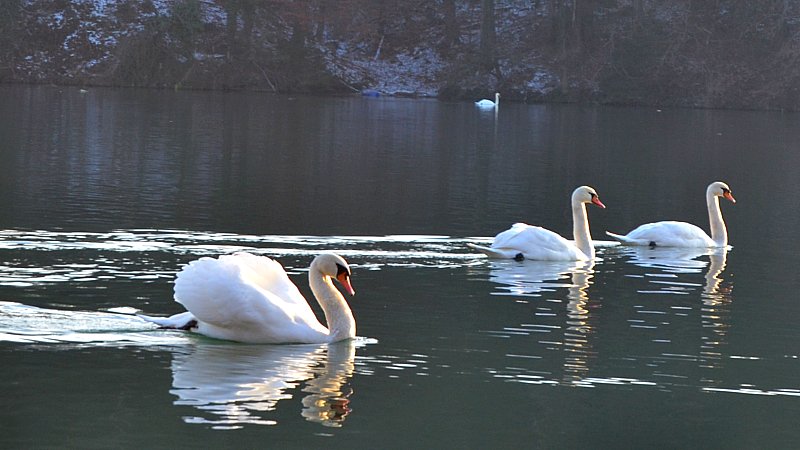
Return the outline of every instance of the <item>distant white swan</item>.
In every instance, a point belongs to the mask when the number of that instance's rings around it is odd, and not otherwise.
[[[581,261],[594,259],[595,251],[591,238],[585,204],[592,203],[600,207],[605,208],[594,189],[588,186],[579,186],[573,193],[571,197],[574,242],[569,241],[556,233],[546,229],[521,223],[514,224],[510,229],[500,233],[496,236],[490,248],[469,244],[469,246],[493,258],[505,258],[556,261]]]
[[[626,245],[658,246],[671,247],[727,247],[728,240],[726,226],[723,219],[719,203],[719,197],[723,197],[732,202],[736,202],[728,185],[718,181],[710,184],[706,192],[706,200],[710,224],[711,238],[702,229],[690,223],[675,221],[665,221],[643,224],[633,230],[626,235],[620,235],[606,231],[608,235]]]
[[[333,277],[353,296],[354,291],[350,283],[350,268],[344,259],[332,253],[321,254],[312,261],[308,275],[310,287],[326,318],[328,329],[319,322],[307,301],[291,281],[279,263],[267,257],[242,252],[215,258],[205,257],[191,262],[178,273],[174,288],[175,300],[185,306],[189,311],[164,318],[139,315],[144,319],[164,327],[190,330],[214,338],[250,343],[328,343],[354,338],[356,334],[356,325],[352,312],[344,298],[331,281]]]
[[[499,107],[500,95],[499,93],[495,93],[495,98],[494,102],[490,100],[486,99],[484,99],[475,102],[475,105],[480,108],[485,108],[489,109],[492,108]]]

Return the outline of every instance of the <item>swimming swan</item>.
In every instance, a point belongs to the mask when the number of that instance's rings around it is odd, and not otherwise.
[[[671,247],[726,247],[728,242],[727,232],[720,208],[719,197],[723,197],[735,204],[736,202],[727,183],[717,181],[710,184],[706,192],[706,200],[710,224],[711,238],[702,229],[690,223],[675,221],[665,221],[643,224],[625,235],[620,235],[606,231],[609,236],[626,245],[658,246]]]
[[[574,242],[569,241],[556,233],[546,229],[521,223],[514,224],[510,229],[500,233],[496,236],[490,248],[469,244],[469,246],[493,258],[505,258],[556,261],[582,261],[594,259],[595,251],[591,238],[585,204],[592,203],[600,207],[605,208],[594,189],[588,186],[581,186],[573,191],[571,198]]]
[[[164,318],[139,315],[144,319],[166,328],[186,329],[214,338],[250,343],[282,344],[287,343],[328,343],[354,338],[356,334],[356,324],[351,310],[341,293],[335,287],[330,279],[335,278],[351,296],[355,294],[350,282],[351,271],[345,260],[336,254],[328,253],[319,255],[311,263],[308,276],[311,289],[324,313],[328,329],[319,322],[309,304],[289,278],[280,263],[267,257],[241,252],[216,258],[204,257],[191,262],[178,273],[174,288],[175,300],[189,311]]]
[[[475,102],[475,105],[480,108],[485,108],[489,109],[492,108],[499,107],[500,95],[499,93],[495,93],[495,100],[493,103],[491,100],[485,99],[480,100]]]

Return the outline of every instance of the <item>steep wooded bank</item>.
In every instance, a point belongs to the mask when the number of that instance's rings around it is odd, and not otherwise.
[[[117,0],[6,0],[0,12],[0,82],[17,82],[211,89],[254,89],[282,92],[340,93],[365,91],[387,95],[432,96],[449,99],[473,99],[499,90],[506,99],[681,106],[800,110],[800,3],[787,0],[676,0],[668,2],[649,0],[438,0],[434,1],[314,0]]]

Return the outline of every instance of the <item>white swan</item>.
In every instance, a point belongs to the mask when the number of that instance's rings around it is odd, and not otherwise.
[[[139,315],[144,319],[167,328],[186,329],[214,338],[250,343],[328,343],[354,338],[356,334],[356,324],[350,308],[340,292],[334,286],[330,278],[335,278],[351,296],[355,294],[350,282],[351,270],[344,259],[332,253],[321,254],[312,261],[308,275],[310,287],[326,318],[328,329],[319,322],[310,306],[279,263],[267,257],[242,252],[215,258],[205,257],[191,262],[178,273],[174,288],[175,300],[185,306],[189,311],[164,318]]]
[[[486,109],[494,108],[499,106],[500,97],[500,93],[495,93],[495,98],[494,102],[490,100],[486,99],[484,99],[475,102],[475,105],[480,108],[488,108]]]
[[[674,221],[664,221],[640,225],[626,235],[620,235],[606,231],[608,235],[626,245],[662,246],[667,247],[726,247],[728,242],[727,232],[720,208],[719,197],[723,197],[732,202],[736,202],[728,185],[718,181],[710,184],[706,192],[706,200],[710,224],[711,238],[703,230],[695,225],[684,222]]]
[[[587,186],[580,186],[572,192],[571,200],[574,242],[569,241],[556,233],[546,229],[521,223],[514,224],[510,229],[500,233],[496,236],[490,248],[469,244],[469,246],[494,258],[505,258],[556,261],[580,261],[594,259],[595,251],[591,239],[585,204],[590,203],[605,208],[594,189]]]

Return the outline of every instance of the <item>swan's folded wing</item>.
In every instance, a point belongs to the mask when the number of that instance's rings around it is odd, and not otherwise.
[[[714,246],[714,242],[702,229],[695,225],[686,222],[674,221],[662,221],[641,225],[626,235],[628,239],[637,241],[641,243],[640,245],[675,246],[680,247],[701,247]]]
[[[491,247],[498,250],[516,250],[528,259],[545,260],[579,260],[587,258],[572,243],[556,233],[543,228],[522,223],[516,223],[509,229],[497,235]]]
[[[275,295],[286,302],[310,309],[308,302],[300,292],[297,287],[289,278],[281,264],[273,259],[244,252],[239,252],[232,255],[224,255],[219,258],[221,262],[238,266],[240,276],[243,280]]]
[[[176,301],[184,305],[198,320],[223,328],[235,327],[242,328],[252,327],[262,329],[272,326],[279,328],[286,325],[303,323],[314,328],[321,327],[312,310],[297,289],[289,280],[278,263],[266,258],[249,255],[243,258],[240,253],[218,259],[204,258],[191,262],[177,276],[174,289]],[[265,261],[257,261],[248,257],[260,258]],[[280,270],[278,274],[275,265]]]

